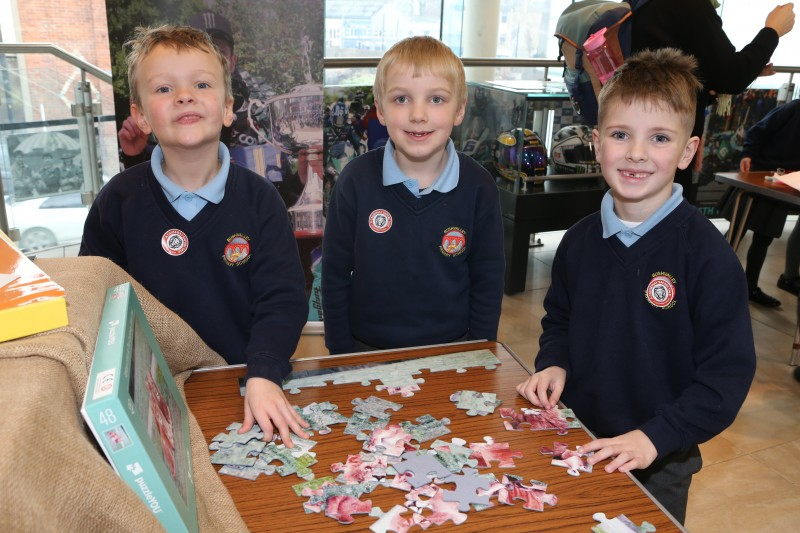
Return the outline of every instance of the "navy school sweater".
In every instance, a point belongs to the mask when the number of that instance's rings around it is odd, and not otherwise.
[[[353,350],[353,337],[378,348],[394,348],[450,342],[466,335],[469,339],[496,339],[502,300],[504,268],[502,221],[496,184],[487,171],[468,156],[459,153],[459,182],[454,190],[444,194],[434,191],[417,199],[402,183],[386,187],[382,183],[383,148],[379,148],[362,155],[347,164],[336,183],[328,212],[323,242],[322,297],[326,344],[331,353],[344,353]]]
[[[562,399],[589,429],[601,436],[616,436],[638,428],[654,443],[660,457],[710,439],[732,423],[747,394],[755,371],[755,352],[749,313],[746,282],[741,264],[718,230],[695,208],[685,201],[628,249],[615,237],[603,239],[599,212],[585,218],[567,231],[557,250],[552,267],[552,284],[543,303],[547,314],[542,320],[543,332],[535,364],[537,372],[554,364],[568,371]]]
[[[248,363],[248,377],[264,377],[278,384],[292,370],[289,360],[295,349],[308,313],[304,277],[293,232],[286,208],[274,186],[262,177],[242,167],[231,164],[222,203],[208,203],[190,222],[181,217],[169,203],[147,162],[131,168],[114,177],[100,192],[91,207],[86,222],[79,254],[107,257],[123,268],[159,300],[188,323],[209,346],[232,364]]]

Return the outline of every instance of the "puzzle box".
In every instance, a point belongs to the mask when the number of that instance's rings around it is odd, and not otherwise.
[[[192,470],[187,408],[180,394],[131,284],[125,283],[107,290],[95,352],[82,409],[83,416],[116,472],[148,506],[167,531],[198,532],[198,526]]]

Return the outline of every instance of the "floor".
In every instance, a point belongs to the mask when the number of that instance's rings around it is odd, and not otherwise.
[[[751,303],[751,314],[758,359],[757,372],[748,397],[735,422],[719,436],[701,446],[705,466],[694,479],[691,487],[686,527],[692,533],[716,533],[722,531],[768,532],[773,533],[797,531],[800,518],[800,386],[792,376],[793,368],[788,365],[796,323],[796,298],[774,286],[783,268],[786,236],[795,223],[790,218],[783,238],[772,243],[760,277],[762,290],[782,300],[782,307],[768,310]],[[504,298],[498,338],[531,366],[537,350],[543,312],[542,302],[550,282],[550,268],[554,253],[563,232],[537,234],[542,246],[531,248],[526,291]],[[303,337],[298,355],[326,353],[320,336],[309,335]],[[747,236],[739,248],[739,256],[743,259],[749,245]],[[715,221],[722,232],[727,228],[727,221]]]

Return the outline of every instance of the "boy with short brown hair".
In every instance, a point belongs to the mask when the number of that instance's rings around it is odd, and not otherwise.
[[[304,278],[289,217],[277,190],[263,177],[231,163],[229,151],[220,141],[221,129],[233,121],[230,73],[223,55],[205,32],[187,26],[163,26],[155,28],[138,28],[128,58],[132,117],[143,132],[154,133],[159,142],[150,161],[133,167],[115,176],[99,193],[86,220],[80,255],[103,255],[119,265],[163,303],[186,321],[212,349],[221,354],[229,363],[247,363],[243,433],[257,421],[268,440],[276,431],[291,448],[290,430],[305,438],[305,423],[284,396],[280,383],[292,368],[289,360],[295,350],[307,313]]]
[[[691,135],[698,82],[693,72],[697,62],[672,48],[634,54],[600,91],[599,125],[593,134],[598,161],[610,189],[602,201],[601,210],[573,226],[562,239],[553,262],[552,283],[544,302],[546,312],[534,374],[516,389],[534,404],[550,409],[561,399],[599,439],[582,446],[583,452],[594,452],[590,464],[610,459],[604,470],[632,472],[677,520],[684,522],[691,476],[702,468],[698,444],[715,436],[732,423],[747,394],[755,369],[755,353],[747,299],[747,288],[741,264],[718,230],[682,197],[681,187],[673,182],[676,169],[689,166],[700,139]]]
[[[496,339],[502,298],[504,268],[502,223],[497,186],[487,171],[472,159],[456,151],[450,137],[453,127],[463,121],[466,101],[466,84],[462,62],[446,45],[431,37],[416,36],[404,39],[387,51],[378,65],[374,90],[379,121],[388,128],[390,140],[385,147],[369,151],[347,164],[336,183],[328,212],[323,242],[322,297],[326,344],[331,353],[396,348],[484,338]]]

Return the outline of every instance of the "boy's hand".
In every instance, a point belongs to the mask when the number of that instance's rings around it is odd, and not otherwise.
[[[273,382],[263,378],[251,377],[246,382],[244,410],[244,421],[238,433],[244,433],[250,430],[256,421],[264,434],[264,439],[268,442],[272,440],[274,432],[280,433],[283,444],[288,448],[293,448],[294,445],[290,437],[290,431],[302,438],[309,438],[309,435],[302,430],[308,427],[308,423],[298,414],[286,398],[281,388]]]
[[[592,465],[609,458],[614,458],[603,468],[609,473],[616,471],[627,472],[631,470],[647,468],[657,458],[657,450],[651,441],[642,431],[638,429],[613,438],[595,440],[579,448],[582,453],[595,452],[591,457],[587,458],[587,462]]]
[[[125,155],[132,156],[136,156],[142,153],[145,149],[148,139],[148,135],[142,131],[136,123],[133,117],[129,116],[124,122],[118,133],[118,139],[122,150]]]
[[[556,407],[563,391],[566,379],[566,370],[556,366],[551,366],[530,376],[526,381],[517,386],[517,392],[535,405],[547,409]]]
[[[751,167],[751,162],[753,160],[749,157],[743,157],[740,162],[740,171],[743,172],[749,172]]]

